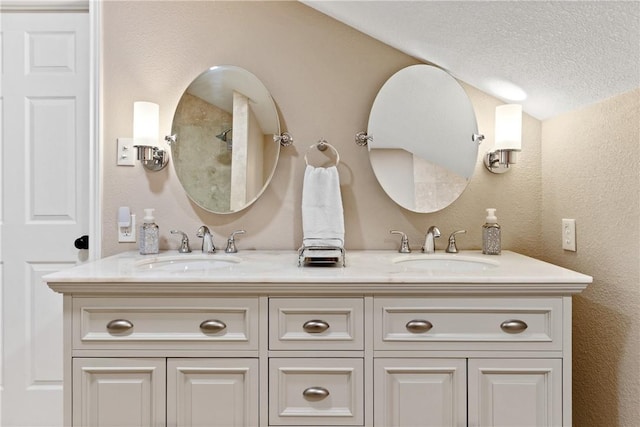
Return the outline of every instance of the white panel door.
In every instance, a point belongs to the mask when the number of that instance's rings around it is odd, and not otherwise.
[[[374,395],[374,426],[379,427],[396,426],[394,427],[465,427],[467,422],[466,411],[466,359],[437,359],[419,358],[393,359],[379,358],[374,360],[374,381],[376,388]]]
[[[562,359],[469,359],[469,427],[548,427],[562,425]]]
[[[4,12],[0,14],[0,35],[2,43],[2,83],[0,91],[1,125],[1,169],[0,266],[3,303],[0,309],[2,328],[2,387],[1,426],[54,426],[62,424],[62,298],[43,284],[42,275],[72,266],[87,255],[74,248],[74,239],[89,232],[89,13],[26,13]]]
[[[74,358],[73,363],[73,427],[165,427],[166,407],[166,360],[162,358],[135,359],[117,358]]]
[[[168,359],[167,366],[167,426],[172,427],[258,427],[258,359],[195,359]]]

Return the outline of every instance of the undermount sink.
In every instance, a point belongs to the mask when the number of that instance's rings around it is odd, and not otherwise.
[[[498,267],[500,265],[499,261],[476,257],[453,254],[421,254],[417,255],[410,255],[400,256],[392,260],[392,264],[397,264],[415,270],[443,271],[448,272],[475,272],[482,271]]]
[[[213,270],[232,266],[241,262],[241,258],[230,255],[185,255],[165,256],[139,260],[134,264],[137,269],[148,271],[177,272],[205,272],[208,270]]]

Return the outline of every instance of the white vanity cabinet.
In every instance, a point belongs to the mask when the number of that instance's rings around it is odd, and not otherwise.
[[[319,297],[292,297],[269,297],[269,425],[280,426],[363,426],[365,421],[364,410],[365,406],[364,389],[366,382],[364,368],[364,297]]]
[[[65,300],[65,305],[71,301],[72,381],[72,425],[85,427],[96,426],[168,426],[249,427],[258,425],[258,298],[200,298],[134,297],[76,297]]]
[[[451,426],[563,426],[563,364],[568,376],[570,372],[570,340],[564,337],[570,334],[570,316],[563,316],[563,305],[570,307],[570,300],[562,297],[496,297],[458,298],[446,297],[391,298],[383,297],[374,300],[374,332],[375,364],[375,426],[403,426],[428,425]],[[403,358],[386,358],[384,353],[393,353],[404,349]],[[434,358],[433,354],[449,355],[448,359]],[[571,390],[565,389],[565,400]]]
[[[64,294],[64,366],[65,426],[82,427],[127,425],[151,427],[204,426],[210,427],[333,426],[406,427],[571,426],[571,295],[583,290],[592,278],[508,252],[499,257],[502,269],[483,276],[456,275],[432,277],[400,268],[391,272],[385,259],[364,252],[362,258],[350,253],[346,268],[301,268],[280,253],[244,261],[227,270],[218,267],[215,275],[170,275],[137,273],[128,267],[126,256],[116,257],[45,277],[51,288]]]
[[[258,426],[258,359],[184,358],[113,358],[73,358],[73,426],[125,426],[132,427],[155,426],[208,426],[213,427]]]

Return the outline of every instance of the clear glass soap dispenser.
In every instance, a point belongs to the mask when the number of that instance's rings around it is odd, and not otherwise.
[[[145,211],[145,216],[143,220],[143,223],[140,228],[139,239],[139,252],[144,255],[149,254],[155,254],[159,253],[159,228],[156,223],[155,225],[153,213],[154,209],[148,207]]]
[[[499,255],[501,252],[501,227],[497,222],[497,218],[495,214],[496,209],[492,208],[486,209],[487,213],[486,221],[482,228],[482,253],[490,255]]]

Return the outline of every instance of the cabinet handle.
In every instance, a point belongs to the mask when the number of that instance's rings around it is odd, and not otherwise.
[[[200,328],[203,332],[208,333],[216,333],[226,329],[227,325],[223,322],[219,320],[215,320],[211,319],[210,320],[206,320],[204,321],[200,324]]]
[[[322,387],[309,387],[303,391],[303,395],[305,399],[309,400],[316,401],[322,400],[329,396],[329,391]]]
[[[520,320],[508,320],[503,322],[502,322],[500,326],[503,331],[507,333],[515,334],[520,333],[526,330],[528,326],[524,321]]]
[[[124,319],[115,319],[110,321],[106,326],[109,331],[115,333],[122,333],[127,331],[133,328],[133,323],[128,320]]]
[[[406,325],[406,329],[411,332],[414,333],[423,333],[429,331],[433,327],[432,323],[426,320],[410,320]]]
[[[312,333],[321,333],[327,330],[330,326],[327,322],[320,320],[309,320],[303,324],[303,328],[305,332]]]

